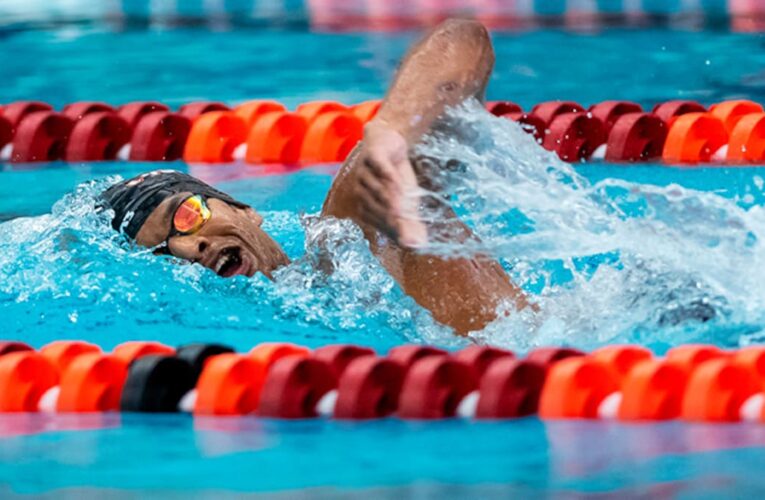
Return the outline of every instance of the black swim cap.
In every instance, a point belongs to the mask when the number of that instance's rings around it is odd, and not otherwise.
[[[197,179],[184,173],[170,170],[158,170],[143,174],[131,179],[120,182],[110,187],[101,194],[101,207],[112,209],[115,213],[111,223],[115,230],[120,230],[133,240],[149,216],[165,199],[179,193],[188,192],[218,199],[239,208],[245,208],[249,206],[237,201],[228,195]]]

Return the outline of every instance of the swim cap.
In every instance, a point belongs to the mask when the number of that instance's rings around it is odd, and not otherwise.
[[[149,216],[166,198],[180,193],[187,192],[221,200],[231,205],[246,209],[248,205],[237,201],[228,195],[197,179],[184,173],[170,170],[156,170],[116,184],[110,187],[101,194],[102,208],[110,208],[115,212],[112,222],[113,229],[122,231],[133,240]]]

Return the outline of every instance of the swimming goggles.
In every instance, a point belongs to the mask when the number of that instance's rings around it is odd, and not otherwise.
[[[210,219],[212,215],[211,211],[202,195],[193,195],[184,199],[178,206],[173,214],[171,228],[163,247],[157,249],[158,253],[169,254],[169,241],[172,237],[190,235],[198,232],[205,223]]]

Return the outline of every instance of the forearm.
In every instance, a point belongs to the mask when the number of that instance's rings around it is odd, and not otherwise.
[[[410,50],[403,62],[375,119],[367,125],[368,130],[383,126],[394,129],[404,137],[409,145],[416,143],[431,127],[447,106],[457,105],[469,97],[482,98],[486,84],[494,63],[494,53],[486,30],[479,22],[462,20],[450,20],[443,23]]]

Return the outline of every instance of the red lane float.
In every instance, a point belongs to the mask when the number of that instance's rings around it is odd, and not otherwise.
[[[51,111],[36,111],[25,115],[21,122],[16,125],[12,144],[13,146],[11,161],[19,163],[42,162],[48,162],[62,159],[74,122],[64,115]]]
[[[375,356],[361,356],[349,363],[339,380],[337,391],[337,398],[334,410],[334,417],[340,419],[354,419],[352,420],[383,418],[397,412],[399,396],[406,371],[405,367],[400,363],[393,360]]]
[[[494,361],[487,369],[480,380],[479,389],[479,397],[476,408],[475,417],[479,419],[497,419],[516,418],[536,414],[539,406],[539,400],[546,378],[547,368],[544,364],[526,359],[518,359],[506,356]]]
[[[100,111],[102,105],[94,104],[89,108],[85,107],[86,103],[81,103],[81,107],[73,108],[70,115],[80,113],[70,133],[63,160],[71,162],[115,160],[118,152],[131,139],[131,132],[129,124],[117,114],[111,111]]]
[[[671,125],[674,118],[689,113],[701,113],[706,112],[706,108],[697,102],[686,100],[674,100],[661,103],[656,105],[652,112],[666,123]]]
[[[427,357],[434,356],[444,356],[449,355],[445,350],[430,346],[412,345],[403,345],[392,348],[387,355],[388,358],[400,363],[408,370],[415,362]]]
[[[41,111],[53,111],[53,108],[49,104],[37,101],[19,101],[5,105],[2,110],[2,116],[9,121],[13,129],[15,130],[24,118],[29,114]]]
[[[572,113],[576,114],[585,112],[583,107],[577,103],[569,101],[549,101],[547,102],[539,103],[532,108],[532,113],[543,120],[548,127],[556,117],[560,115]]]
[[[502,117],[516,122],[520,124],[522,129],[533,136],[540,144],[545,136],[546,126],[544,121],[536,115],[519,112],[512,112],[501,115]]]
[[[80,120],[87,115],[94,113],[112,113],[116,110],[111,106],[103,102],[87,101],[68,104],[63,109],[61,113],[76,121]]]
[[[10,121],[6,118],[0,115],[0,151],[8,144],[12,142],[13,134],[13,127]]]
[[[512,113],[522,113],[522,108],[518,104],[507,101],[491,101],[486,103],[486,108],[489,112],[495,116],[503,116]]]
[[[314,351],[313,357],[327,363],[333,370],[335,376],[339,379],[349,365],[355,360],[361,357],[368,356],[375,356],[373,349],[346,344],[341,345],[330,345],[319,348]]]
[[[228,106],[220,102],[207,101],[195,102],[181,106],[178,113],[194,121],[199,117],[204,114],[212,112],[223,112],[232,110]]]
[[[665,122],[656,115],[644,113],[628,113],[620,116],[615,120],[608,136],[605,160],[616,162],[630,162],[645,161],[661,157],[664,147],[668,130]]]
[[[21,342],[0,342],[0,412],[32,412],[183,411],[201,415],[259,415],[277,418],[312,418],[320,415],[343,419],[374,419],[394,415],[407,419],[467,418],[486,419],[515,418],[537,414],[544,419],[577,418],[616,418],[627,421],[679,419],[704,422],[765,421],[765,347],[759,345],[728,352],[711,345],[682,345],[669,350],[664,358],[656,358],[644,347],[618,344],[601,348],[588,355],[571,348],[540,348],[519,359],[508,351],[485,346],[471,346],[451,355],[434,347],[410,345],[393,348],[387,357],[378,357],[371,349],[353,345],[329,345],[314,351],[289,343],[263,343],[244,354],[234,353],[229,347],[216,344],[189,344],[178,349],[156,342],[134,341],[118,345],[111,353],[103,353],[97,345],[79,341],[56,341],[36,351]]]
[[[490,367],[493,363],[500,359],[515,357],[512,352],[502,349],[486,346],[482,346],[474,345],[461,350],[454,355],[454,358],[470,366],[473,370],[475,375],[480,379]]]
[[[135,130],[142,118],[151,113],[160,112],[169,112],[169,107],[159,102],[149,101],[139,101],[137,102],[133,102],[120,106],[117,111],[117,114],[127,122],[131,130]]]
[[[642,107],[636,103],[628,101],[604,101],[594,105],[589,108],[589,112],[603,123],[606,135],[610,133],[614,125],[619,118],[625,114],[638,113],[642,113]]]
[[[191,120],[182,115],[163,111],[157,111],[145,114],[139,120],[133,131],[129,159],[133,161],[174,161],[182,158],[191,126]]]
[[[434,355],[425,357],[415,362],[407,373],[402,386],[398,406],[398,416],[405,419],[434,419],[449,418],[455,416],[458,405],[468,394],[476,389],[477,381],[472,368],[467,364],[447,356]]]
[[[337,387],[337,380],[330,365],[315,358],[294,356],[289,356],[276,361],[269,371],[262,388],[258,414],[265,417],[292,419],[305,418],[310,418],[318,416],[316,409],[319,400],[330,391]]]

